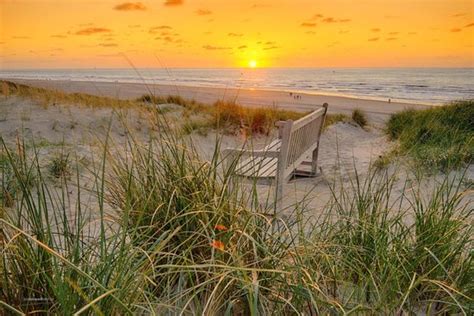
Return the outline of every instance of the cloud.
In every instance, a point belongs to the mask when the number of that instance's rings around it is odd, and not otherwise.
[[[373,28],[372,27],[371,32],[376,32],[374,33],[379,32],[382,30],[379,28]]]
[[[460,32],[462,30],[459,28],[454,28],[449,31],[455,33],[457,32]]]
[[[147,10],[147,8],[143,3],[139,2],[124,2],[126,3],[119,4],[114,7],[115,10],[122,11],[143,11]]]
[[[99,46],[106,47],[116,47],[119,45],[115,43],[100,43]]]
[[[250,7],[253,9],[262,8],[269,8],[270,6],[271,5],[263,4],[254,4]]]
[[[95,27],[88,27],[90,28],[85,28],[80,30],[75,33],[77,35],[92,35],[102,33],[110,33],[111,31],[111,30],[107,28]]]
[[[369,38],[368,41],[375,42],[373,41],[378,41],[379,39],[379,37],[375,37],[373,38]]]
[[[229,47],[216,46],[210,45],[205,45],[201,47],[205,48],[203,49],[210,50],[227,50],[232,48]]]
[[[156,37],[155,40],[160,40],[167,43],[175,43],[175,44],[184,42],[184,40],[180,38],[180,34],[167,31],[162,31],[160,34],[160,36]]]
[[[161,40],[165,42],[171,43],[176,42],[176,43],[178,42],[182,42],[182,40],[178,39],[173,39],[173,37],[169,35],[165,35],[167,36],[160,36],[155,38],[155,40]]]
[[[277,49],[280,47],[276,46],[267,46],[269,47],[265,47],[262,49],[267,50]]]
[[[311,17],[311,18],[307,20],[307,22],[302,23],[301,26],[313,27],[316,26],[316,23],[310,21],[316,21],[329,24],[332,23],[346,23],[351,21],[351,19],[342,19],[331,17],[325,17],[324,15],[320,14],[316,14]]]
[[[470,27],[474,27],[474,23],[471,23],[464,26],[466,28]]]
[[[226,34],[230,37],[241,37],[244,35],[241,33],[231,33],[233,32]]]
[[[162,25],[160,26],[152,27],[149,29],[149,33],[152,34],[158,33],[159,32],[163,30],[170,30],[173,28],[170,26],[166,25]]]
[[[263,44],[265,45],[274,45],[277,43],[274,41],[268,41]]]
[[[212,11],[205,9],[199,9],[195,11],[197,15],[202,16],[211,15],[212,13]]]
[[[352,21],[349,19],[336,19],[332,17],[327,17],[322,20],[323,23],[346,23]]]
[[[181,5],[185,2],[182,0],[166,0],[164,3],[165,6],[176,6]]]
[[[316,14],[314,15],[313,16],[310,20],[317,20],[324,17],[323,16],[322,14]]]
[[[397,35],[400,33],[398,32],[390,32],[387,34],[392,35]]]
[[[66,35],[56,34],[54,35],[49,36],[52,38],[67,38],[67,36]]]
[[[246,49],[247,47],[247,45],[241,45],[243,46],[239,46],[238,49]]]
[[[399,39],[395,37],[390,37],[385,39],[387,40],[385,41],[394,41]]]

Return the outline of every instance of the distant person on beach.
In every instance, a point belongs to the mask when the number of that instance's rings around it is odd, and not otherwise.
[[[389,97],[388,102],[389,103],[391,103],[391,99]]]

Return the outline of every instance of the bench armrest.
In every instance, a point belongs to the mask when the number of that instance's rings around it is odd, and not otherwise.
[[[275,121],[275,126],[279,128],[283,127],[286,122],[287,121],[277,121],[276,123]]]

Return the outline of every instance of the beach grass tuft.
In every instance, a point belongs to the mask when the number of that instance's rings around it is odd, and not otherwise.
[[[129,100],[124,100],[102,96],[97,96],[84,93],[67,93],[59,90],[55,90],[35,87],[8,81],[2,81],[2,94],[6,96],[15,95],[32,99],[37,102],[46,107],[52,105],[61,104],[76,105],[80,105],[92,107],[121,108],[126,108],[136,106],[139,104]]]
[[[425,110],[417,110],[411,109],[398,113],[392,115],[387,124],[386,132],[391,139],[399,141],[401,154],[406,154],[414,158],[415,162],[425,167],[430,168],[434,167],[443,170],[447,170],[461,166],[465,163],[470,163],[474,157],[474,100],[466,100],[451,103],[446,105]]]
[[[367,126],[368,122],[367,116],[365,112],[362,110],[358,109],[354,109],[351,116],[353,121],[361,127],[363,128]]]

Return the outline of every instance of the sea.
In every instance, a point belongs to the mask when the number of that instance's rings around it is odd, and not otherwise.
[[[212,69],[206,68],[193,69],[181,68],[142,68],[140,69],[56,69],[20,70],[0,70],[0,79],[32,79],[111,82],[159,84],[186,86],[209,87],[230,87],[234,88],[276,90],[298,93],[321,94],[387,101],[389,98],[393,101],[437,105],[456,100],[474,99],[474,68],[259,68],[251,69],[229,68]]]

